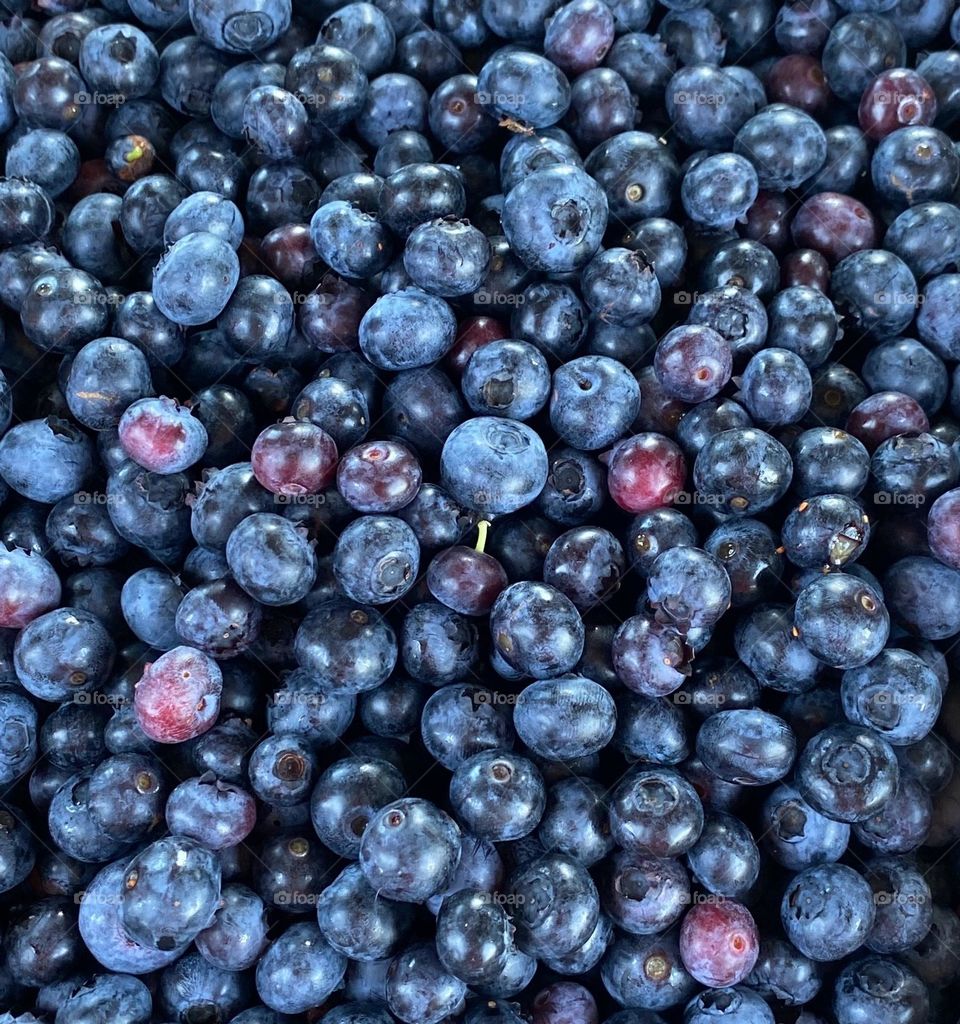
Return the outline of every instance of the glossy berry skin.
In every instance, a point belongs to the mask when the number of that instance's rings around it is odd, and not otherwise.
[[[319,776],[311,798],[310,808],[313,827],[323,843],[338,856],[351,859],[358,857],[363,834],[367,826],[381,808],[401,798],[406,786],[402,774],[393,765],[381,760],[356,757],[348,757],[333,764]]]
[[[220,893],[220,870],[215,855],[189,838],[171,836],[147,846],[127,865],[120,914],[123,926],[131,937],[149,948],[165,951],[186,944],[211,923]]]
[[[218,578],[202,582],[185,594],[176,609],[174,623],[177,636],[183,641],[214,658],[230,658],[242,653],[256,640],[262,628],[263,614],[260,605],[232,579]]]
[[[797,600],[794,619],[798,637],[818,659],[836,668],[852,668],[865,664],[879,654],[887,640],[890,628],[889,615],[881,598],[872,586],[849,574],[834,573],[812,582],[802,590]]]
[[[668,933],[663,936],[641,937],[619,937],[609,945],[601,965],[601,975],[605,988],[620,1005],[639,1009],[660,1011],[683,1003],[692,997],[696,989],[696,982],[683,966],[676,934]]]
[[[647,599],[661,621],[670,622],[680,633],[687,634],[691,629],[711,628],[730,606],[731,594],[730,579],[719,560],[701,549],[682,546],[663,552],[652,565],[647,581]]]
[[[905,650],[887,648],[873,661],[864,666],[847,670],[842,677],[841,698],[847,719],[855,724],[873,728],[892,745],[901,746],[921,740],[930,732],[939,714],[941,702],[941,689],[935,674],[919,657]]]
[[[701,725],[697,740],[697,753],[706,766],[727,781],[748,785],[765,785],[779,780],[791,769],[796,752],[796,741],[792,731],[783,719],[758,709],[740,709],[727,711],[722,710],[711,716]]]
[[[626,561],[621,544],[609,531],[591,527],[572,529],[561,535],[551,546],[543,565],[544,581],[569,597],[581,612],[585,613],[613,597],[620,588],[620,582],[626,571]]]
[[[930,509],[927,520],[927,533],[931,551],[940,561],[954,569],[960,569],[960,490],[955,489],[946,492],[935,501]]]
[[[595,999],[586,988],[573,982],[562,981],[554,983],[536,994],[533,999],[533,1024],[571,1024],[575,1021],[585,1024],[597,1024],[599,1017]]]
[[[682,685],[688,674],[692,653],[682,633],[672,624],[659,621],[651,615],[637,615],[628,619],[615,633],[611,649],[613,665],[620,681],[631,690],[644,696],[661,697],[672,693]]]
[[[214,320],[226,306],[239,280],[239,261],[233,247],[226,241],[215,235],[201,231],[186,235],[173,243],[155,270],[152,288],[153,297],[160,312],[171,321],[182,326],[196,326]]]
[[[301,624],[294,640],[294,652],[299,664],[317,678],[324,690],[336,693],[357,693],[376,688],[388,678],[396,663],[398,654],[397,641],[393,630],[375,609],[341,600],[332,599],[315,607]]]
[[[371,513],[392,513],[409,504],[417,494],[422,478],[422,471],[414,454],[402,443],[390,441],[365,442],[345,452],[339,464],[337,474],[337,487],[349,505],[357,511]]]
[[[531,503],[544,487],[548,471],[546,451],[539,436],[526,425],[512,420],[489,417],[479,417],[467,420],[455,428],[444,442],[441,458],[441,480],[446,490],[466,507],[484,514],[503,514],[516,511]]]
[[[572,675],[534,683],[524,689],[514,707],[514,725],[522,741],[534,753],[548,760],[563,761],[586,756],[605,747],[612,739],[616,724],[616,709],[612,698],[602,686],[584,677]]]
[[[794,442],[791,451],[794,468],[794,479],[796,491],[808,498],[818,494],[846,494],[856,497],[863,489],[869,476],[870,454],[857,438],[843,430],[827,427],[815,427],[801,433]]]
[[[404,268],[414,284],[432,295],[451,297],[466,295],[476,291],[482,285],[491,257],[491,249],[487,238],[468,221],[445,219],[418,225],[407,238],[403,255]]]
[[[387,973],[385,990],[387,1005],[395,1017],[407,1024],[437,1024],[461,1006],[467,989],[465,983],[447,971],[440,962],[431,944],[421,944],[412,947],[391,960]]]
[[[560,780],[552,785],[548,792],[546,808],[537,832],[537,837],[545,850],[556,850],[574,857],[587,867],[591,867],[612,851],[614,844],[609,832],[607,809],[603,802],[604,792],[599,783],[571,778]]]
[[[231,533],[226,546],[226,559],[236,582],[257,601],[268,606],[276,606],[292,604],[306,596],[315,582],[316,572],[316,559],[311,546],[292,523],[283,517],[272,513],[255,513],[242,521]]]
[[[509,581],[503,566],[491,555],[460,545],[446,549],[435,556],[428,567],[426,581],[430,593],[440,602],[455,611],[468,615],[487,615],[501,591],[505,589]]]
[[[871,161],[871,175],[875,189],[879,196],[899,208],[918,202],[944,200],[949,197],[960,173],[960,162],[947,135],[935,128],[919,125],[898,129],[880,141]]]
[[[517,420],[527,420],[539,411],[547,401],[550,391],[550,372],[545,358],[535,346],[521,341],[491,339],[470,357],[463,370],[461,388],[470,407],[476,414],[501,416]]]
[[[896,857],[881,858],[869,862],[866,878],[875,895],[876,916],[867,945],[875,952],[883,954],[902,952],[920,943],[929,933],[933,917],[933,902],[929,886],[922,873],[907,861]]]
[[[456,322],[449,305],[442,299],[417,288],[409,287],[381,296],[364,315],[359,324],[359,345],[366,359],[379,369],[396,371],[431,365],[441,359],[452,348],[456,334]]]
[[[191,415],[190,411],[168,398],[142,398],[128,406],[117,424],[121,444],[133,460],[149,471],[164,474],[179,473],[191,466],[201,458],[208,441],[207,433],[202,423]]]
[[[469,757],[484,750],[510,749],[516,741],[506,707],[494,703],[495,693],[481,686],[466,684],[450,684],[436,691],[424,705],[420,723],[420,732],[425,747],[440,764],[453,771]]]
[[[639,251],[618,247],[598,252],[582,271],[581,286],[587,306],[605,322],[626,326],[637,326],[648,323],[659,309],[661,296],[659,282],[652,266]]]
[[[213,851],[236,845],[243,840],[253,828],[256,818],[256,807],[252,795],[231,784],[212,779],[195,778],[184,781],[171,792],[166,809],[167,824],[172,833],[191,837]]]
[[[899,778],[899,767],[892,747],[872,730],[851,724],[830,725],[811,739],[797,760],[796,777],[806,800],[819,812],[837,821],[852,823],[865,820],[878,812],[895,795]]]
[[[34,501],[52,504],[81,489],[92,470],[93,449],[89,438],[68,421],[52,416],[43,419],[28,420],[14,425],[0,438],[0,474],[7,485],[19,494]]]
[[[14,782],[19,776],[28,771],[37,754],[37,712],[31,701],[25,696],[9,688],[0,692],[0,728],[5,741],[0,751],[0,778],[7,784]]]
[[[757,173],[751,163],[742,156],[730,153],[708,156],[692,165],[684,176],[681,186],[681,200],[688,216],[699,225],[713,230],[728,230],[741,219],[757,198],[759,185]]]
[[[403,596],[415,583],[419,568],[420,549],[415,535],[408,525],[401,520],[391,516],[366,516],[353,521],[341,534],[337,541],[333,558],[333,571],[340,585],[352,600],[374,605],[384,604]]]
[[[721,900],[716,902],[695,904],[684,917],[679,939],[681,956],[685,967],[698,982],[714,988],[730,987],[742,981],[754,967],[759,953],[759,937],[756,925],[751,914],[743,905],[731,900]]]
[[[145,974],[172,964],[185,951],[183,946],[167,950],[161,950],[151,946],[142,945],[131,938],[125,929],[121,917],[122,899],[116,898],[124,886],[128,861],[124,858],[101,869],[87,886],[86,893],[90,898],[81,901],[78,917],[79,931],[86,945],[98,962],[111,971],[133,974]]]
[[[801,792],[789,783],[781,783],[766,799],[763,809],[763,833],[762,840],[764,847],[779,864],[791,870],[800,870],[818,863],[833,862],[840,858],[846,849],[850,838],[850,825],[824,816],[808,804]]]
[[[694,846],[703,828],[704,814],[701,802],[692,786],[677,771],[667,768],[634,768],[614,791],[610,807],[611,830],[618,844],[625,850],[661,857],[676,857],[686,852]]]
[[[667,394],[687,402],[702,402],[717,395],[726,384],[732,373],[733,355],[731,347],[725,338],[708,326],[692,324],[676,328],[666,334],[658,344],[654,362],[657,377]]]
[[[929,1011],[929,994],[921,979],[907,967],[886,957],[869,956],[847,964],[836,980],[833,998],[833,1008],[838,1024],[864,1024],[872,1020],[894,1020],[911,1021],[920,1020]]]
[[[679,920],[690,900],[690,880],[681,863],[673,858],[660,858],[619,850],[614,853],[606,863],[600,883],[600,892],[603,910],[618,927],[631,934],[644,935],[661,933]]]
[[[134,706],[138,723],[149,738],[161,743],[180,743],[200,735],[213,725],[219,713],[222,673],[214,661],[195,649],[181,646],[167,652],[146,668],[134,692]]]
[[[582,525],[604,504],[606,492],[606,479],[604,467],[598,459],[564,446],[552,449],[549,459],[549,470],[546,484],[537,501],[539,507],[547,519],[560,525],[573,526]]]
[[[587,942],[596,928],[599,918],[599,900],[595,886],[587,869],[571,857],[554,852],[545,854],[522,866],[510,879],[509,888],[514,897],[513,919],[515,923],[517,944],[520,950],[531,956],[561,956],[572,952]]]
[[[839,960],[860,948],[866,941],[874,922],[875,909],[872,891],[863,876],[851,868],[840,864],[824,864],[808,868],[796,875],[785,891],[781,905],[781,919],[788,938],[805,955],[818,962]]]
[[[689,1001],[685,1008],[684,1024],[706,1024],[727,1017],[732,1021],[744,1021],[753,1024],[770,1024],[774,1021],[773,1012],[767,1002],[752,989],[741,985],[731,988],[707,989]]]
[[[458,827],[445,813],[426,801],[409,798],[389,804],[380,810],[364,831],[359,850],[360,867],[371,886],[387,897],[405,902],[417,903],[447,889],[459,862],[460,852],[460,833]]]
[[[816,121],[801,111],[784,104],[772,104],[746,122],[737,134],[734,144],[734,151],[749,160],[757,171],[759,187],[776,191],[795,187],[821,169],[826,159],[827,151],[826,138]]]
[[[753,515],[772,505],[784,495],[792,479],[792,461],[787,450],[769,434],[753,428],[726,430],[710,438],[698,454],[694,466],[694,483],[704,497],[708,497],[718,510],[739,515]]]
[[[613,449],[608,460],[608,486],[612,499],[627,512],[639,513],[672,503],[683,487],[686,479],[686,463],[680,450],[672,441],[660,434],[642,432],[621,442]]]
[[[804,501],[786,517],[782,533],[787,556],[796,565],[807,568],[839,568],[858,559],[869,541],[870,531],[869,519],[858,502],[843,495],[815,495]]]
[[[115,646],[100,620],[90,612],[69,608],[58,608],[32,619],[19,633],[13,648],[12,666],[20,683],[30,694],[43,700],[60,702],[76,695],[102,686],[108,678],[114,663]]]
[[[347,966],[347,959],[328,944],[314,922],[297,922],[279,935],[268,947],[257,965],[256,972],[257,993],[266,1005],[278,1013],[301,1013],[320,1004],[340,985]]]
[[[696,545],[697,533],[692,523],[683,513],[671,508],[658,508],[639,515],[633,519],[628,530],[625,547],[632,568],[644,577],[648,577],[654,563],[661,553],[674,547]]]
[[[60,604],[61,584],[55,571],[48,561],[37,553],[13,546],[0,549],[0,626],[7,629],[19,629],[46,612],[51,611]]]
[[[511,586],[500,593],[491,610],[490,629],[495,648],[511,667],[524,674],[540,678],[550,678],[571,671],[583,652],[584,634],[583,623],[573,602],[554,587],[528,580]]]
[[[808,367],[797,354],[786,349],[766,348],[752,357],[743,372],[739,399],[756,423],[766,427],[781,426],[799,421],[808,410],[812,396],[812,381]]]
[[[902,334],[913,318],[917,301],[917,286],[913,275],[905,263],[893,253],[873,248],[857,251],[839,261],[831,276],[831,291],[834,302],[841,311],[845,311],[861,329],[873,331],[878,337],[884,338]]]
[[[541,773],[531,760],[506,750],[481,751],[462,762],[456,769],[450,784],[450,798],[464,829],[480,838],[500,842],[523,838],[533,832],[542,817],[546,802],[545,786]]]
[[[603,191],[587,174],[573,166],[559,165],[536,171],[517,184],[506,196],[502,217],[504,232],[513,249],[529,269],[549,272],[567,272],[584,266],[598,249],[607,223],[608,203]]]
[[[322,892],[317,901],[318,924],[328,942],[339,952],[352,959],[365,962],[384,959],[399,953],[399,947],[412,922],[412,908],[396,900],[384,899],[366,879],[359,864],[350,864]]]
[[[594,451],[606,447],[628,432],[640,406],[640,390],[635,378],[623,364],[604,356],[587,356],[569,361],[554,373],[550,407],[551,425],[564,442],[580,450]]]
[[[698,884],[720,897],[739,898],[748,893],[756,881],[759,874],[761,863],[760,851],[749,829],[737,818],[728,814],[715,812],[706,816],[702,832],[697,842],[686,855],[687,863]]]
[[[437,954],[444,967],[459,979],[477,987],[486,987],[496,983],[514,952],[513,926],[505,905],[499,903],[486,891],[465,888],[445,896],[437,916]]]
[[[162,814],[168,788],[161,765],[154,758],[139,752],[116,754],[103,760],[93,768],[86,785],[88,814],[108,839],[120,843],[141,841],[156,827]]]
[[[251,464],[258,482],[270,492],[280,495],[298,495],[318,493],[332,480],[338,457],[335,443],[325,431],[311,423],[294,421],[285,421],[263,430],[257,438],[251,451]]]
[[[246,970],[255,965],[267,943],[267,921],[263,902],[253,891],[241,884],[231,883],[223,886],[221,892],[221,906],[215,913],[213,923],[198,934],[195,940],[198,952],[213,967],[228,971]]]

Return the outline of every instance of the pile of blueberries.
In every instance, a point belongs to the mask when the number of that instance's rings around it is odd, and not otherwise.
[[[942,0],[0,0],[0,831],[0,1024],[951,1024],[960,998],[960,741],[960,596],[960,148],[960,7]]]

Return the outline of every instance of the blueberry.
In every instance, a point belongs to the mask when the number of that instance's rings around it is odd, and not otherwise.
[[[299,922],[290,926],[267,947],[256,968],[256,987],[259,995],[266,1005],[280,1013],[299,1013],[320,1004],[341,984],[348,960],[327,943],[317,925],[309,922]]]
[[[466,985],[443,966],[431,944],[423,944],[412,947],[391,960],[386,981],[386,1002],[391,1012],[399,1019],[407,1024],[437,1024],[451,1013],[457,1012],[462,1005],[466,991]]]
[[[849,574],[833,573],[812,582],[801,591],[796,603],[794,620],[798,638],[818,659],[833,667],[849,669],[866,664],[882,650],[889,634],[889,615],[882,599],[872,586]]]
[[[837,821],[854,822],[865,820],[879,811],[895,796],[899,777],[899,767],[892,747],[872,730],[851,724],[831,725],[812,738],[798,758],[796,775],[805,797],[817,811]]]
[[[611,828],[614,838],[623,849],[663,857],[676,857],[690,850],[698,840],[704,824],[703,807],[693,787],[677,772],[668,768],[634,768],[613,792],[610,809]]]
[[[875,908],[873,893],[864,877],[851,868],[841,864],[832,863],[809,867],[798,874],[786,889],[781,905],[781,920],[788,937],[801,952],[818,962],[839,960],[860,948],[866,941],[874,924]]]
[[[530,760],[504,750],[483,751],[468,758],[457,767],[450,784],[450,798],[464,827],[475,836],[501,842],[519,839],[532,833],[542,818],[546,802],[545,787],[541,773]]]
[[[239,264],[236,254],[230,244],[211,232],[199,231],[184,236],[173,243],[156,269],[153,284],[153,296],[161,313],[175,323],[185,326],[194,326],[214,320],[225,308],[237,284],[239,277]]]
[[[592,451],[606,447],[628,432],[640,405],[640,392],[636,380],[622,363],[604,356],[586,356],[570,361],[554,373],[550,407],[550,423],[562,440],[576,449]]]
[[[360,865],[354,864],[346,867],[322,892],[317,902],[318,923],[325,938],[337,951],[352,959],[365,961],[380,960],[395,955],[410,926],[412,913],[408,906],[395,900],[382,898],[377,889],[367,881]]]
[[[534,270],[561,272],[577,269],[585,265],[598,249],[606,226],[608,206],[606,196],[590,177],[577,167],[558,165],[535,171],[518,183],[506,196],[502,215],[504,232],[512,248],[528,267]]]

